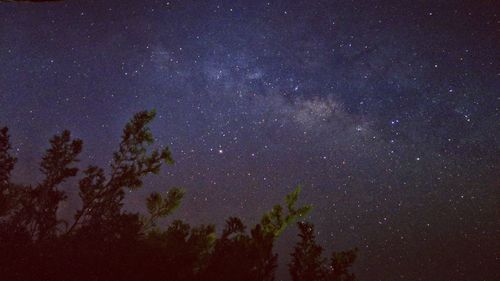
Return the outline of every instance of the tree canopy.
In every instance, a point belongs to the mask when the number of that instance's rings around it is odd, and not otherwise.
[[[185,191],[179,187],[174,187],[163,193],[153,192],[146,199],[147,214],[132,213],[126,210],[123,202],[127,191],[142,188],[144,176],[159,173],[164,164],[171,165],[175,163],[168,147],[161,149],[152,148],[155,139],[148,125],[155,117],[155,111],[144,111],[136,114],[125,126],[118,149],[113,154],[108,176],[102,167],[92,165],[84,169],[77,186],[82,205],[76,212],[72,221],[64,221],[57,215],[60,204],[68,198],[61,185],[79,174],[79,156],[83,148],[82,140],[73,138],[70,132],[66,130],[50,139],[50,145],[43,156],[40,165],[40,171],[43,175],[42,181],[35,185],[21,185],[11,182],[11,174],[17,160],[10,152],[12,148],[7,127],[0,130],[0,279],[8,280],[250,280],[274,281],[279,256],[273,252],[273,245],[285,228],[297,221],[300,240],[295,247],[289,269],[293,280],[326,280],[352,281],[356,278],[348,271],[356,256],[356,250],[333,253],[329,264],[321,255],[323,250],[314,240],[313,225],[304,221],[304,217],[311,209],[311,205],[297,206],[300,190],[299,186],[286,197],[283,205],[279,204],[263,215],[259,223],[249,228],[237,217],[228,218],[221,234],[217,235],[215,225],[200,225],[194,227],[181,220],[174,220],[168,224],[159,222],[175,211],[181,204]]]

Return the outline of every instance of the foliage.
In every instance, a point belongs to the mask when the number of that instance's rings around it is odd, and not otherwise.
[[[297,219],[304,216],[312,209],[312,205],[306,205],[297,209],[295,205],[298,199],[298,197],[301,191],[301,187],[297,185],[296,189],[285,197],[285,201],[287,209],[287,213],[285,216],[283,213],[283,207],[280,205],[275,205],[270,212],[264,214],[261,220],[261,224],[264,232],[271,234],[275,237],[278,237],[284,230],[290,224]]]
[[[332,254],[330,268],[331,269],[328,280],[337,281],[335,280],[346,281],[353,281],[357,280],[353,273],[349,273],[349,269],[355,261],[357,255],[358,249],[356,248],[351,250],[338,252],[333,252]]]
[[[149,217],[143,219],[144,228],[148,229],[152,227],[155,227],[158,219],[165,217],[173,213],[180,205],[185,192],[183,189],[175,187],[168,191],[164,197],[159,193],[155,192],[151,193],[146,202]]]
[[[104,174],[103,169],[96,166],[90,166],[84,171],[85,177],[81,180],[79,185],[82,202],[82,208],[75,214],[75,220],[67,232],[71,232],[78,226],[90,228],[99,228],[122,215],[121,211],[126,188],[133,190],[142,187],[143,182],[143,178],[149,174],[158,174],[163,163],[173,164],[174,162],[168,147],[161,150],[153,149],[150,153],[148,150],[154,140],[153,136],[148,125],[154,118],[156,114],[154,111],[144,111],[136,114],[130,122],[125,125],[118,151],[113,154],[113,160],[111,164],[111,174],[108,179]],[[153,219],[157,219],[159,213],[155,213]],[[166,202],[170,204],[180,204],[177,202]],[[174,194],[179,194],[179,190],[174,190]]]
[[[8,132],[8,128],[4,127],[5,128],[0,129],[0,216],[6,215],[8,211],[12,208],[11,204],[13,200],[9,200],[12,195],[9,188],[10,184],[10,176],[15,164],[17,159],[10,154],[11,147],[10,138]]]
[[[144,111],[136,114],[125,126],[118,149],[113,155],[108,176],[103,168],[93,165],[86,167],[78,183],[79,195],[82,204],[70,224],[57,216],[59,206],[67,197],[61,186],[71,178],[78,174],[78,157],[82,149],[82,140],[72,138],[69,130],[53,136],[39,166],[44,179],[36,186],[25,186],[11,183],[10,176],[17,159],[10,154],[11,146],[7,128],[0,129],[0,280],[15,280],[222,280],[273,281],[278,262],[278,255],[273,252],[274,242],[291,223],[305,216],[311,209],[310,205],[296,207],[301,188],[298,187],[286,197],[284,205],[275,205],[269,212],[265,213],[259,223],[248,229],[239,218],[229,217],[221,234],[217,236],[214,225],[202,225],[194,227],[180,220],[174,220],[164,228],[159,227],[159,220],[171,215],[180,205],[185,193],[182,188],[175,187],[164,193],[153,192],[146,199],[147,214],[131,213],[123,209],[123,201],[127,190],[135,190],[142,187],[144,177],[159,173],[163,164],[174,164],[169,148],[153,149],[154,138],[148,126],[155,116],[155,111]],[[330,266],[325,266],[325,259],[321,258],[322,248],[314,243],[313,225],[299,222],[301,242],[297,244],[290,267],[294,280],[334,280],[351,281],[356,279],[348,271],[356,256],[354,251],[333,253]]]
[[[314,227],[312,224],[305,222],[299,222],[298,224],[300,241],[296,245],[292,254],[292,259],[289,265],[289,271],[293,281],[313,280],[324,281],[356,281],[355,274],[349,273],[349,269],[356,259],[357,249],[339,252],[333,252],[329,265],[327,265],[327,259],[322,256],[323,248],[317,244],[315,240]]]
[[[289,269],[293,280],[321,280],[325,278],[324,267],[325,260],[322,256],[323,248],[315,243],[314,227],[308,223],[300,222],[297,224],[300,231],[299,236],[301,240],[296,244],[295,250],[292,254],[293,258],[289,265]]]
[[[242,280],[274,280],[274,273],[277,266],[277,255],[272,252],[274,237],[271,233],[264,232],[260,225],[255,226],[249,235],[244,232],[246,228],[239,218],[231,217],[226,221],[226,225],[220,238],[216,242],[214,250],[208,262],[207,269],[203,275],[205,280],[233,280],[237,279]]]
[[[10,218],[10,224],[14,226],[24,228],[34,240],[41,240],[54,236],[58,230],[58,226],[61,222],[57,217],[57,211],[60,203],[67,198],[65,193],[58,189],[59,185],[68,179],[75,176],[79,170],[72,165],[78,162],[77,158],[82,149],[82,140],[72,140],[69,131],[64,131],[59,135],[55,135],[50,141],[50,147],[46,152],[42,159],[40,166],[40,170],[44,176],[43,181],[34,187],[27,187],[18,191],[20,194],[18,203],[20,207]]]

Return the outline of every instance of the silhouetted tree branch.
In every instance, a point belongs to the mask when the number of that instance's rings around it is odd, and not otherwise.
[[[145,111],[135,114],[132,120],[125,126],[122,136],[122,140],[119,146],[119,150],[113,154],[113,161],[111,165],[111,174],[109,179],[107,180],[102,169],[95,166],[91,166],[85,170],[85,176],[80,182],[80,196],[83,202],[82,210],[81,208],[75,216],[75,220],[67,232],[70,233],[80,224],[86,226],[96,226],[104,224],[108,221],[120,216],[120,211],[123,204],[124,192],[124,188],[135,189],[139,188],[143,185],[142,178],[149,174],[157,174],[160,170],[162,163],[173,164],[174,162],[168,147],[161,150],[155,149],[149,153],[148,149],[154,140],[152,133],[147,125],[153,120],[156,114],[155,111]],[[177,190],[174,194],[180,194]]]
[[[286,227],[292,223],[297,219],[304,216],[312,209],[312,205],[306,205],[296,209],[295,205],[302,188],[298,185],[295,190],[286,196],[285,201],[287,209],[286,208],[287,213],[285,215],[283,212],[283,207],[280,205],[275,205],[271,211],[263,215],[261,222],[262,227],[264,232],[272,234],[274,237],[278,237],[282,233]]]
[[[147,199],[146,204],[148,211],[149,217],[143,217],[143,225],[146,230],[155,227],[158,219],[165,217],[169,215],[179,207],[181,202],[184,195],[184,191],[180,188],[173,188],[167,192],[165,197],[159,193],[155,192],[151,193]]]
[[[12,200],[10,200],[12,193],[10,186],[10,176],[13,169],[17,160],[17,159],[10,154],[9,150],[11,150],[10,136],[9,136],[7,127],[3,127],[5,128],[0,129],[0,217],[8,213],[12,207]]]
[[[289,264],[289,271],[293,281],[313,280],[318,281],[353,281],[357,280],[354,274],[349,273],[349,269],[352,265],[356,258],[357,249],[339,252],[333,252],[329,266],[326,258],[322,257],[323,248],[315,242],[314,226],[310,223],[306,222],[299,222],[298,224],[300,241],[296,245],[292,254],[292,259]]]
[[[326,274],[324,266],[326,259],[322,257],[323,248],[315,243],[314,227],[311,223],[304,222],[297,223],[299,230],[299,234],[300,240],[297,244],[292,255],[292,260],[289,265],[289,270],[293,281],[310,280],[325,280]]]
[[[64,192],[56,188],[67,179],[76,175],[79,169],[71,165],[78,162],[77,158],[82,149],[82,140],[72,140],[69,131],[64,131],[59,135],[55,135],[50,141],[51,146],[46,152],[42,159],[40,166],[40,170],[45,177],[42,182],[33,188],[25,188],[21,197],[21,208],[13,216],[11,220],[11,224],[26,228],[30,234],[33,240],[42,240],[48,236],[52,236],[56,234],[59,221],[56,214],[60,202],[66,199]]]
[[[7,280],[174,280],[185,280],[208,281],[213,280],[274,281],[278,257],[273,251],[274,242],[290,224],[306,215],[311,209],[310,205],[296,207],[301,188],[299,187],[285,197],[284,205],[276,205],[261,217],[261,221],[249,230],[239,218],[230,217],[218,238],[213,224],[194,227],[180,220],[174,220],[165,228],[160,227],[158,221],[173,213],[179,207],[184,195],[184,190],[176,186],[165,193],[152,192],[146,200],[147,214],[130,213],[122,209],[126,189],[134,190],[142,187],[144,177],[150,174],[157,174],[164,163],[174,164],[169,149],[152,149],[153,136],[148,126],[155,116],[155,111],[144,111],[137,114],[125,125],[118,150],[114,153],[109,176],[105,175],[104,169],[95,165],[87,166],[78,184],[82,207],[76,212],[73,223],[62,233],[58,230],[59,223],[66,223],[57,217],[58,206],[67,196],[60,188],[61,184],[78,173],[78,156],[82,149],[82,140],[72,139],[69,130],[53,137],[40,165],[40,170],[44,176],[43,181],[34,187],[17,185],[10,182],[10,176],[16,160],[10,153],[11,147],[7,128],[0,131],[0,278]],[[293,280],[316,280],[355,281],[355,276],[347,271],[356,258],[356,250],[333,253],[330,264],[321,256],[323,249],[315,243],[313,224],[299,222],[300,240],[295,249],[290,267]]]

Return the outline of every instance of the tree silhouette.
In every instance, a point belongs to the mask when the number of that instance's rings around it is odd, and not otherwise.
[[[82,150],[82,140],[72,140],[69,131],[64,131],[59,135],[54,136],[50,141],[51,146],[46,152],[42,159],[40,166],[40,170],[44,176],[43,181],[33,188],[29,187],[18,191],[22,192],[19,203],[21,208],[10,218],[10,224],[19,227],[24,228],[30,235],[33,240],[42,240],[48,237],[56,234],[58,226],[60,222],[57,218],[56,213],[60,202],[67,198],[63,191],[58,190],[59,185],[69,178],[77,175],[78,169],[72,165],[78,162],[77,156]]]
[[[183,188],[175,187],[164,193],[153,192],[146,199],[147,214],[132,213],[123,209],[123,202],[127,190],[142,188],[144,176],[159,173],[163,164],[174,164],[169,148],[157,149],[152,148],[154,138],[148,126],[155,116],[155,111],[144,111],[136,114],[125,126],[118,149],[113,155],[109,175],[105,175],[104,168],[94,165],[85,168],[78,185],[82,207],[75,212],[74,220],[69,223],[57,217],[58,205],[68,197],[60,187],[64,182],[78,174],[78,156],[82,150],[82,140],[72,138],[69,131],[64,131],[50,139],[50,146],[45,153],[40,164],[43,180],[35,186],[25,186],[12,183],[9,179],[17,159],[10,154],[11,146],[7,128],[0,129],[0,280],[11,280],[195,280],[200,281],[219,280],[274,281],[279,256],[273,252],[274,243],[286,227],[307,214],[311,209],[310,205],[296,206],[301,189],[298,187],[285,197],[284,205],[276,205],[268,212],[263,215],[259,223],[248,229],[239,218],[229,217],[219,237],[213,225],[202,225],[194,227],[180,220],[174,220],[163,229],[160,220],[170,215],[180,206],[184,193]],[[298,222],[301,240],[296,246],[290,271],[294,280],[334,280],[351,281],[356,279],[348,271],[356,256],[355,251],[333,253],[330,266],[321,256],[322,248],[314,243],[313,225]]]
[[[154,111],[144,111],[136,114],[130,122],[126,124],[122,136],[122,140],[117,151],[113,155],[113,161],[111,165],[111,174],[107,180],[101,167],[91,166],[84,171],[85,176],[80,182],[80,194],[83,204],[81,209],[76,213],[74,221],[67,233],[71,232],[78,226],[88,228],[92,233],[96,229],[104,229],[111,221],[116,220],[123,215],[122,210],[125,188],[137,189],[143,186],[142,178],[149,174],[158,174],[163,163],[174,164],[168,147],[161,150],[155,149],[148,153],[148,149],[154,140],[152,133],[147,125],[153,120],[156,114]],[[174,190],[180,196],[170,199],[179,201],[183,197],[179,191]],[[169,201],[168,204],[178,205],[178,203]],[[152,216],[151,223],[157,218]],[[161,215],[161,213],[154,213],[155,216]]]
[[[312,208],[312,206],[308,205],[303,206],[297,209],[295,205],[298,199],[298,197],[301,191],[301,187],[299,185],[296,189],[285,197],[285,201],[287,209],[287,213],[285,216],[283,213],[283,207],[280,205],[275,205],[272,210],[264,215],[261,220],[261,224],[263,228],[263,231],[276,237],[277,237],[283,232],[285,228],[298,218],[306,215]]]
[[[8,128],[4,127],[5,128],[0,129],[0,217],[7,214],[8,211],[12,208],[11,204],[13,200],[9,200],[12,195],[11,187],[10,178],[11,173],[17,160],[17,159],[10,154],[9,150],[11,150],[10,137],[8,133]]]
[[[286,215],[283,211],[285,208],[280,205],[276,205],[267,213],[263,215],[260,224],[255,225],[251,230],[249,235],[245,232],[246,228],[239,218],[232,217],[227,220],[222,235],[216,242],[213,254],[209,262],[205,276],[206,280],[255,280],[270,281],[274,279],[278,256],[272,252],[275,240],[289,224],[298,218],[307,214],[312,207],[308,205],[298,208],[295,206],[301,189],[298,186],[293,192],[286,196],[285,201],[286,209]]]
[[[332,254],[330,268],[329,276],[327,280],[334,281],[356,281],[357,279],[353,273],[349,273],[349,269],[355,261],[357,254],[358,249],[356,248],[351,250],[338,252],[333,252]]]
[[[158,219],[165,217],[169,215],[179,207],[182,199],[184,195],[184,190],[180,188],[174,187],[163,196],[159,193],[155,192],[151,193],[147,199],[146,204],[148,211],[148,217],[143,217],[143,225],[146,230],[156,227]]]
[[[354,274],[349,273],[349,269],[352,265],[356,257],[357,249],[346,251],[332,253],[330,264],[327,266],[327,259],[322,256],[323,248],[315,242],[314,225],[307,222],[299,222],[298,224],[300,241],[296,245],[292,254],[292,259],[289,264],[289,271],[293,281],[353,281],[357,280]]]
[[[323,248],[315,243],[314,227],[312,224],[304,222],[297,223],[300,232],[299,234],[300,240],[297,244],[292,255],[292,260],[289,265],[289,270],[293,281],[306,280],[325,280],[325,270],[324,266],[326,259],[322,257]]]

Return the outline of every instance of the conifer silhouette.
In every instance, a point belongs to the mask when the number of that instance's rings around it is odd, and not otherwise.
[[[82,150],[83,141],[72,138],[69,131],[64,131],[50,139],[50,146],[43,156],[39,167],[44,179],[36,186],[25,186],[12,183],[10,177],[17,159],[10,154],[11,146],[7,127],[0,130],[0,280],[164,280],[230,280],[273,281],[278,263],[278,255],[273,252],[274,243],[285,229],[295,221],[303,218],[311,209],[310,205],[296,206],[301,189],[298,187],[286,197],[283,205],[279,204],[263,215],[259,223],[248,229],[239,218],[230,217],[218,238],[214,225],[192,226],[180,220],[174,220],[164,228],[160,221],[174,212],[181,204],[185,191],[179,187],[174,187],[163,193],[153,192],[146,199],[147,214],[132,213],[123,209],[123,201],[127,191],[142,188],[144,176],[159,173],[164,164],[174,164],[169,148],[157,149],[152,148],[154,138],[148,126],[155,116],[155,111],[143,111],[136,114],[125,126],[118,149],[113,155],[110,167],[110,174],[106,175],[103,168],[93,165],[84,169],[78,185],[81,208],[76,211],[73,221],[67,222],[57,216],[58,207],[67,197],[61,185],[69,179],[78,175],[78,157]],[[301,241],[296,247],[290,269],[294,280],[334,280],[351,281],[356,279],[348,271],[356,256],[354,251],[334,253],[329,268],[321,256],[322,248],[314,243],[313,225],[300,222],[299,226]]]

